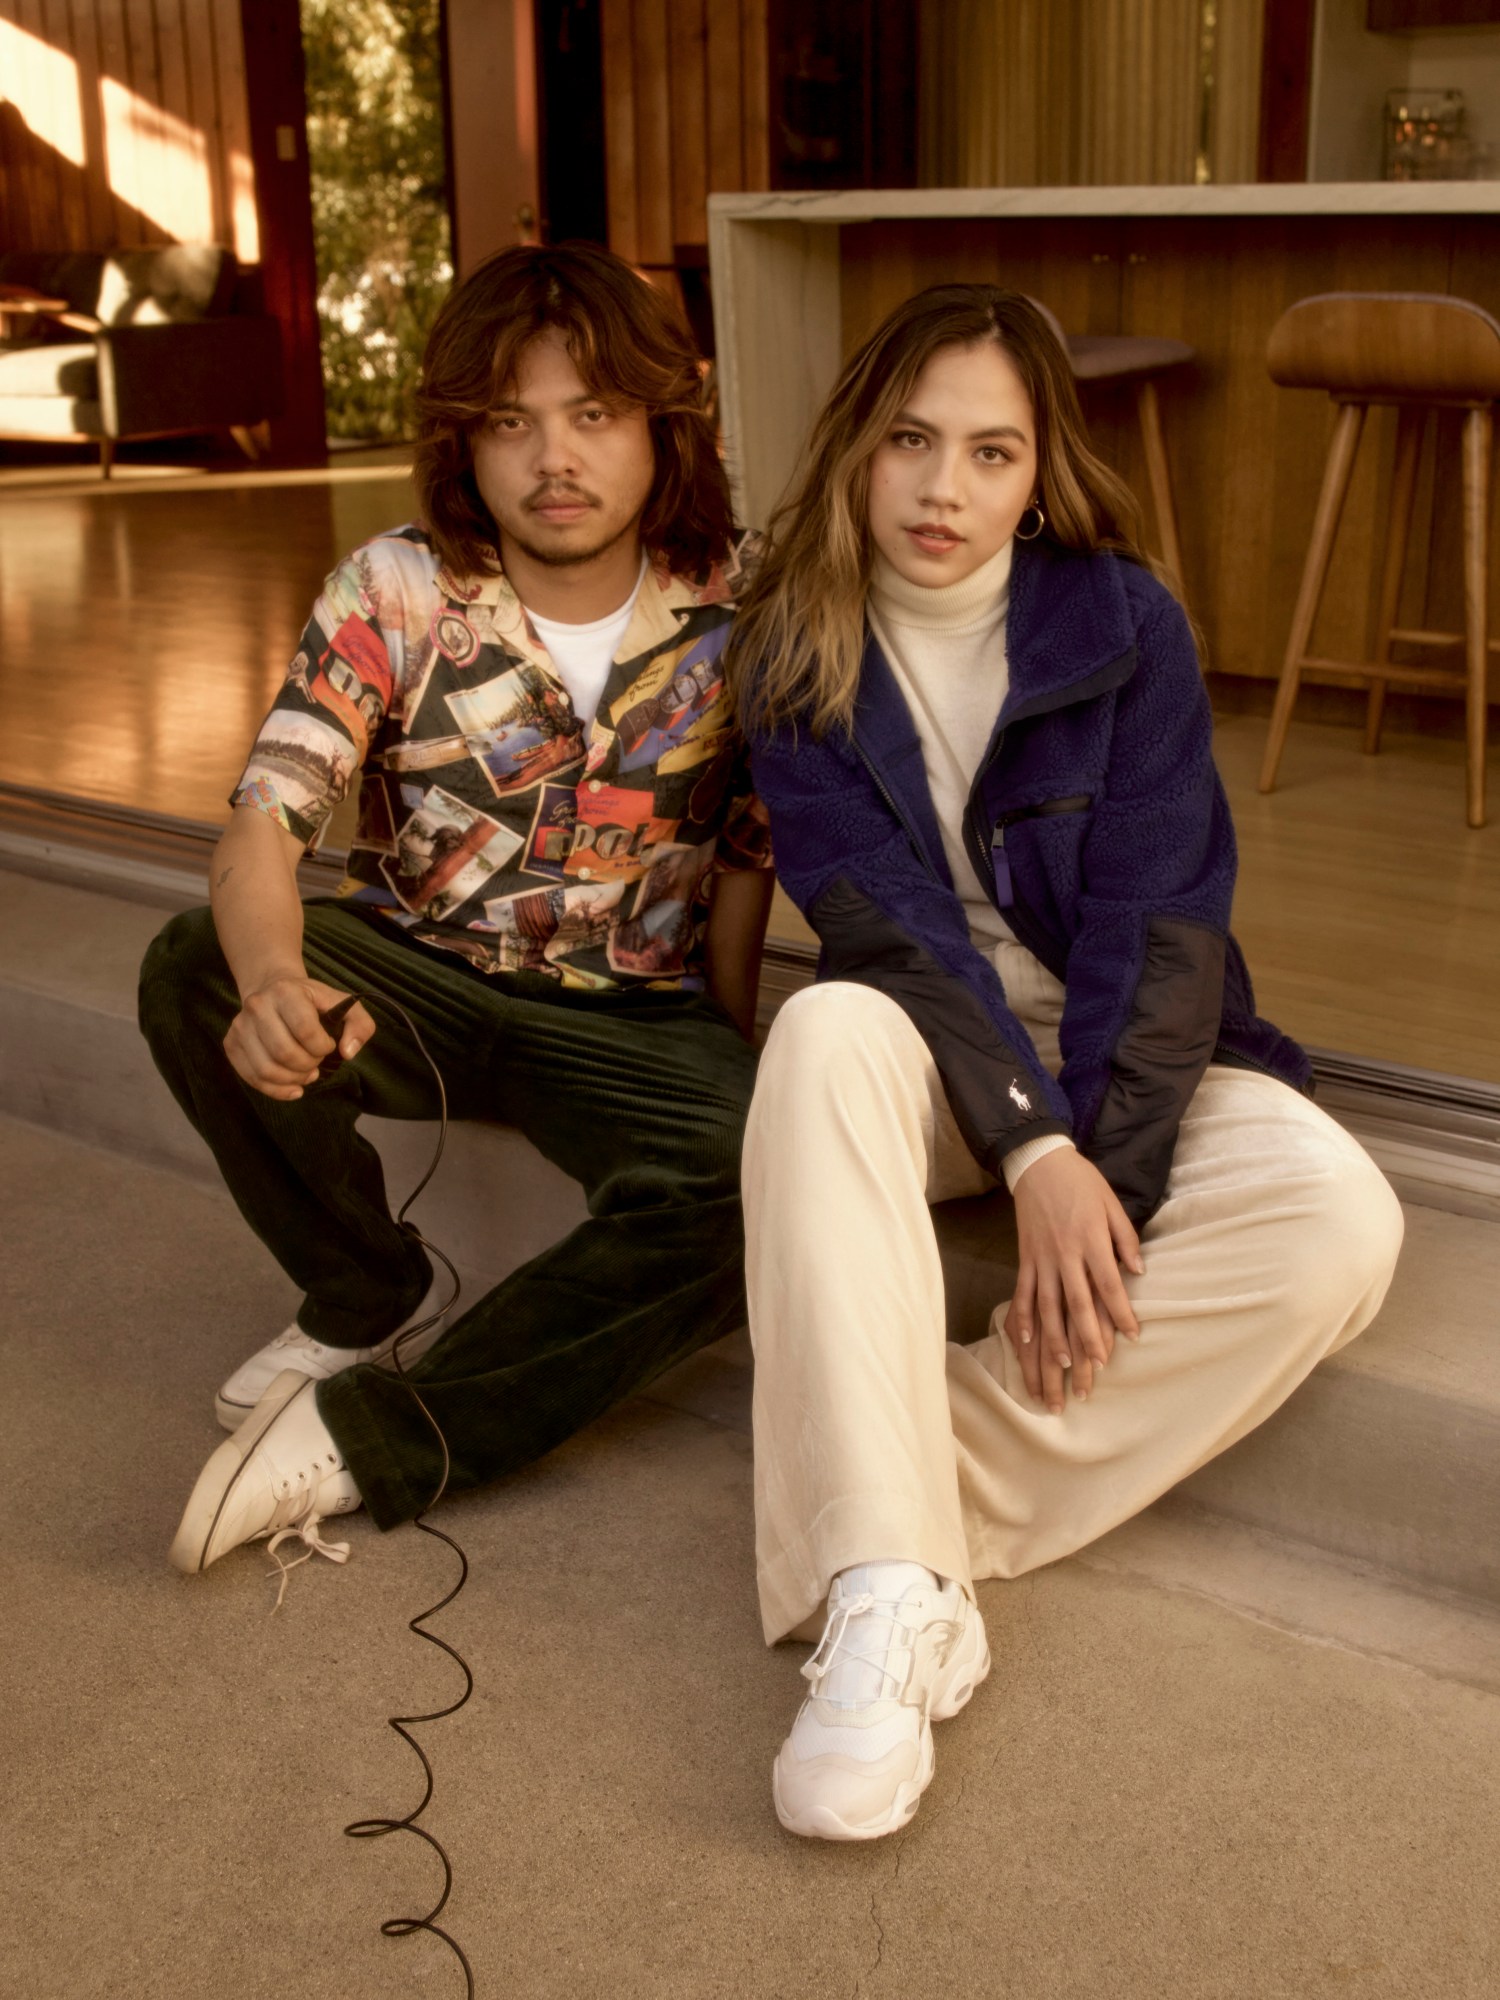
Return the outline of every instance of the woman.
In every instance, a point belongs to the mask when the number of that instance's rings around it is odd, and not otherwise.
[[[1403,1227],[1396,1199],[1359,1146],[1309,1102],[1306,1055],[1255,1011],[1246,967],[1228,928],[1236,859],[1227,805],[1211,759],[1211,719],[1186,616],[1141,553],[1130,495],[1088,449],[1065,352],[1036,305],[989,285],[928,290],[895,310],[846,367],[816,427],[804,475],[777,517],[733,640],[730,671],[771,823],[780,878],[822,940],[819,982],[783,1007],[764,1054],[746,1137],[745,1190],[755,1387],[757,1548],[766,1639],[824,1634],[804,1672],[812,1686],[773,1771],[776,1809],[793,1832],[870,1839],[907,1823],[934,1771],[930,1722],[957,1712],[990,1665],[972,1579],[1015,1576],[1074,1551],[1127,1518],[1268,1416],[1321,1359],[1370,1323],[1389,1283]],[[1003,1182],[1015,1200],[1018,1288],[974,1347],[946,1346],[941,1269],[927,1204]]]

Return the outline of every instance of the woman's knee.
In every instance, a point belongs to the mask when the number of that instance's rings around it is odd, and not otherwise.
[[[1288,1240],[1284,1275],[1290,1305],[1316,1302],[1335,1342],[1352,1337],[1373,1319],[1393,1276],[1404,1233],[1404,1219],[1398,1198],[1372,1160],[1351,1141],[1340,1147],[1326,1174],[1300,1193],[1295,1229]]]
[[[778,1011],[759,1063],[757,1095],[789,1086],[801,1095],[819,1095],[837,1088],[841,1079],[894,1056],[899,1063],[926,1062],[926,1049],[903,1009],[876,989],[852,982],[836,981],[812,985],[793,995]]]

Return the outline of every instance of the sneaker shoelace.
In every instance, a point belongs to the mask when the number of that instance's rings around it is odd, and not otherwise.
[[[810,1684],[815,1697],[821,1694],[822,1684],[837,1664],[848,1662],[869,1664],[879,1676],[882,1693],[877,1699],[900,1699],[906,1684],[884,1665],[892,1650],[912,1651],[917,1631],[900,1617],[904,1600],[880,1598],[866,1591],[842,1598],[830,1617],[817,1649],[800,1671]],[[858,1652],[847,1636],[851,1621],[878,1609],[890,1620],[890,1636],[877,1652]],[[884,1695],[885,1682],[891,1683],[891,1695]]]
[[[311,1510],[303,1519],[269,1534],[267,1548],[279,1573],[278,1593],[273,1613],[280,1608],[283,1601],[290,1572],[317,1553],[339,1564],[347,1563],[350,1555],[350,1545],[346,1542],[328,1543],[318,1533],[319,1526],[327,1516]],[[289,1538],[298,1539],[306,1545],[302,1554],[288,1561],[279,1556],[279,1546]]]

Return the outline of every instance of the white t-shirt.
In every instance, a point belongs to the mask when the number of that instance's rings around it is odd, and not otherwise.
[[[640,571],[629,597],[619,609],[598,620],[583,624],[558,622],[527,610],[531,621],[569,695],[575,714],[585,733],[590,729],[616,653],[630,624],[648,565],[643,553]]]

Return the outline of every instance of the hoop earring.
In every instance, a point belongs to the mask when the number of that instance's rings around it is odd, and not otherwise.
[[[1029,533],[1022,533],[1019,521],[1014,533],[1015,539],[1029,541],[1038,537],[1046,526],[1046,517],[1039,503],[1033,502],[1023,513],[1021,520],[1025,519],[1027,513],[1035,512],[1036,518],[1036,525]]]

